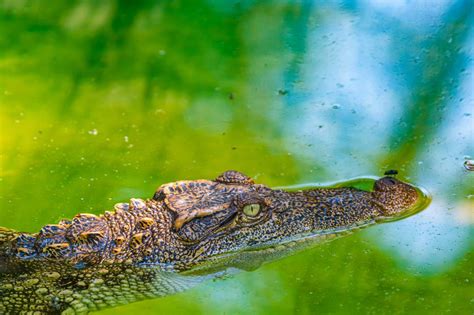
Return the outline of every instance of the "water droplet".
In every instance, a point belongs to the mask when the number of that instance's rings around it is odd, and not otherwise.
[[[88,132],[90,135],[94,135],[94,136],[98,134],[98,130],[94,128],[94,129],[88,131]]]
[[[464,168],[468,171],[474,171],[474,160],[466,160],[464,163]]]
[[[340,109],[341,107],[342,106],[336,103],[334,104],[333,104],[332,108],[335,109]]]
[[[124,141],[126,142],[130,141],[129,140],[128,136],[124,136]]]

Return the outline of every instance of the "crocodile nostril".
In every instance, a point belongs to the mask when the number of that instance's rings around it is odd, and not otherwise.
[[[396,179],[395,179],[391,177],[385,177],[380,180],[381,182],[382,183],[386,185],[395,185],[397,183]]]
[[[377,190],[382,190],[389,189],[387,188],[396,185],[398,182],[395,178],[391,177],[383,177],[375,182],[374,189]]]

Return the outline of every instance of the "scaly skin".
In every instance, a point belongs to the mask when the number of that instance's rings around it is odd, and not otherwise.
[[[236,171],[227,171],[214,180],[181,181],[162,185],[150,200],[131,199],[129,204],[116,204],[114,212],[106,212],[102,215],[81,214],[55,225],[46,225],[36,234],[20,233],[0,227],[0,313],[14,314],[23,312],[79,314],[140,300],[179,292],[201,281],[236,269],[254,269],[264,262],[271,261],[318,243],[374,223],[408,215],[420,197],[415,188],[389,176],[376,181],[372,192],[349,188],[316,189],[294,192],[276,190],[254,183],[250,178]]]

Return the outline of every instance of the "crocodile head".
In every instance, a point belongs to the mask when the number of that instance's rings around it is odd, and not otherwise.
[[[274,189],[258,184],[244,174],[234,171],[227,171],[214,180],[180,181],[162,185],[155,194],[153,199],[159,202],[171,213],[172,223],[170,231],[187,260],[184,264],[179,265],[177,269],[199,271],[231,267],[242,269],[254,269],[264,262],[276,259],[312,245],[347,233],[352,230],[380,221],[392,220],[413,213],[413,208],[419,198],[419,193],[414,187],[391,177],[385,177],[375,181],[372,193],[352,188],[343,188],[311,189],[293,192]]]

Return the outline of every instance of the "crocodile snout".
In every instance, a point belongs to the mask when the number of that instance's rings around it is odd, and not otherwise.
[[[411,185],[398,180],[395,178],[388,176],[375,181],[373,195],[378,203],[381,205],[381,212],[384,217],[393,218],[403,217],[409,213],[420,197],[416,188]]]

